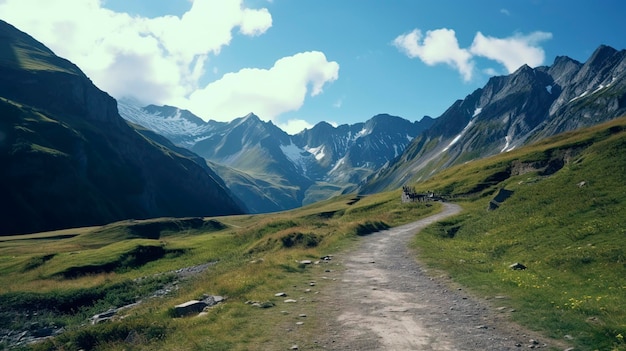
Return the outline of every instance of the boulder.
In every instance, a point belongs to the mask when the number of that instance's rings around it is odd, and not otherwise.
[[[174,314],[178,317],[180,317],[196,313],[202,312],[208,305],[206,302],[197,300],[191,300],[184,303],[174,306]]]

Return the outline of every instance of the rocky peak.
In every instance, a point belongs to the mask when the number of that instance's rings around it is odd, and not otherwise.
[[[171,118],[177,116],[199,126],[203,125],[207,123],[199,117],[187,110],[178,108],[174,106],[165,105],[161,106],[152,105],[148,105],[143,108],[144,111],[155,116],[165,118]]]

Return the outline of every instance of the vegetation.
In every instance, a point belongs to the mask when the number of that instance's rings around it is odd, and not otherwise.
[[[0,330],[36,331],[53,326],[65,328],[63,334],[25,347],[37,350],[118,350],[125,349],[248,350],[287,349],[292,343],[311,341],[323,325],[315,315],[315,303],[298,304],[298,313],[308,314],[307,322],[285,340],[285,331],[293,327],[293,318],[269,308],[254,308],[245,302],[254,300],[267,307],[283,299],[274,295],[282,290],[294,295],[305,290],[311,280],[322,275],[326,265],[306,265],[301,262],[339,253],[366,234],[421,218],[439,210],[438,203],[401,203],[399,190],[367,196],[346,195],[287,212],[199,219],[162,219],[118,222],[105,226],[0,238]],[[621,307],[626,305],[626,228],[626,118],[586,130],[564,134],[532,146],[449,169],[426,181],[413,184],[418,191],[430,190],[445,195],[464,206],[464,213],[428,227],[413,241],[420,258],[435,271],[441,270],[481,297],[507,296],[496,301],[515,311],[510,316],[520,323],[585,350],[626,350],[626,311]],[[226,296],[226,302],[216,305],[202,318],[174,318],[173,306],[192,299],[201,299],[204,294]],[[122,311],[114,322],[86,326],[90,316],[139,301],[143,302]],[[177,269],[211,263],[209,268],[183,281],[175,273]],[[513,271],[509,265],[519,262],[528,268]],[[315,281],[321,290],[329,281]],[[170,294],[153,294],[168,289]]]
[[[438,205],[400,204],[398,191],[364,197],[347,195],[288,212],[263,215],[232,216],[209,219],[163,219],[118,222],[106,226],[0,238],[0,330],[30,331],[34,335],[41,329],[63,327],[65,331],[54,338],[27,346],[35,350],[124,349],[165,349],[258,350],[287,348],[290,341],[279,337],[285,330],[285,316],[279,312],[249,307],[247,300],[277,302],[276,292],[293,290],[293,286],[305,286],[323,265],[303,265],[302,260],[316,260],[339,251],[362,235],[417,219],[438,211]],[[173,318],[173,305],[199,298],[204,294],[226,296],[227,302],[214,306],[204,318]],[[115,322],[88,325],[88,318],[111,309],[132,304],[139,300],[143,302],[124,310]],[[313,304],[301,304],[301,312],[309,315],[306,325],[298,329],[298,337],[307,340],[317,327]],[[178,269],[214,262],[207,270],[181,282],[174,272]],[[154,298],[154,292],[170,287],[172,293]],[[326,282],[316,282],[321,288]]]
[[[428,228],[414,240],[421,258],[431,266],[445,271],[461,284],[469,287],[480,296],[507,296],[506,304],[515,310],[512,317],[520,323],[559,339],[570,339],[580,350],[626,350],[623,337],[626,333],[626,283],[626,156],[626,119],[620,119],[583,131],[568,133],[530,147],[446,171],[425,183],[415,185],[419,189],[432,189],[453,194],[466,210],[462,214]],[[487,210],[499,189],[506,189],[511,196]],[[528,267],[524,270],[512,270],[509,266],[518,262]]]

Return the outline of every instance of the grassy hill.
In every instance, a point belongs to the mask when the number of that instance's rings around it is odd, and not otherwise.
[[[42,330],[64,327],[65,331],[54,339],[28,346],[36,350],[121,349],[129,346],[125,339],[131,334],[142,341],[132,349],[268,350],[286,348],[282,337],[284,316],[275,309],[269,311],[244,304],[249,300],[271,303],[285,299],[273,295],[310,280],[314,270],[324,269],[325,265],[304,265],[297,261],[314,260],[336,252],[361,236],[380,229],[405,223],[437,211],[439,205],[409,204],[400,206],[398,191],[366,197],[347,195],[292,211],[265,215],[247,215],[212,218],[190,218],[123,221],[102,226],[0,238],[0,330],[13,330],[17,333],[40,334]],[[226,296],[227,301],[213,308],[206,318],[172,318],[174,305],[200,297],[204,294]],[[138,300],[144,303],[121,312],[116,322],[85,326],[90,316],[133,303]],[[300,328],[299,337],[306,338],[318,327],[310,309],[306,327]],[[183,267],[209,267],[183,279],[177,271]],[[154,297],[154,291],[172,291],[164,296]],[[302,310],[315,308],[312,304]],[[319,288],[326,282],[318,282]]]
[[[432,266],[447,272],[456,280],[484,296],[508,296],[501,304],[516,310],[510,316],[528,327],[543,331],[553,338],[570,340],[581,350],[626,350],[623,338],[626,334],[626,162],[626,119],[621,119],[581,131],[563,134],[530,147],[451,169],[425,183],[417,184],[418,189],[429,189],[454,195],[466,210],[463,214],[431,227],[415,239],[415,247],[419,249],[420,257]],[[508,267],[517,262],[527,266],[526,270],[514,270]]]
[[[346,195],[288,212],[208,218],[165,218],[154,220],[117,222],[101,227],[82,228],[23,236],[0,238],[0,329],[35,334],[46,328],[65,327],[62,335],[28,347],[38,350],[65,349],[132,350],[251,350],[288,349],[297,339],[310,341],[324,326],[315,316],[314,298],[297,307],[308,316],[305,324],[285,339],[285,330],[294,324],[293,316],[285,316],[275,308],[254,308],[245,301],[255,301],[268,306],[285,298],[273,296],[279,291],[304,291],[311,280],[333,264],[306,265],[300,262],[340,252],[360,237],[378,229],[405,223],[438,211],[439,203],[401,203],[399,190],[367,196]],[[449,169],[423,183],[411,184],[418,190],[443,194],[464,207],[464,213],[434,225],[417,236],[414,243],[420,257],[434,272],[443,271],[475,294],[489,298],[514,320],[556,339],[563,339],[582,350],[626,350],[623,338],[626,334],[626,228],[626,118],[592,128],[564,134],[529,147]],[[216,305],[202,318],[174,318],[173,305],[201,297],[205,294],[227,296],[226,302]],[[118,313],[113,323],[85,325],[89,316],[139,301],[144,301]],[[205,267],[194,274],[181,278],[184,267]],[[512,270],[509,265],[518,262],[528,267],[524,270]],[[333,283],[317,280],[317,289]],[[171,292],[154,297],[154,292]]]

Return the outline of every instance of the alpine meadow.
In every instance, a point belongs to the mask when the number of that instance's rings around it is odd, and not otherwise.
[[[594,13],[586,5],[536,2],[429,5],[397,0],[375,6],[368,2],[287,3],[280,0],[199,0],[162,3],[93,0],[72,4],[66,0],[0,0],[0,186],[3,202],[0,219],[0,350],[437,350],[626,350],[626,49],[615,22],[610,0]],[[557,26],[587,14],[591,29],[562,32]],[[468,18],[480,18],[483,23],[470,24]]]

